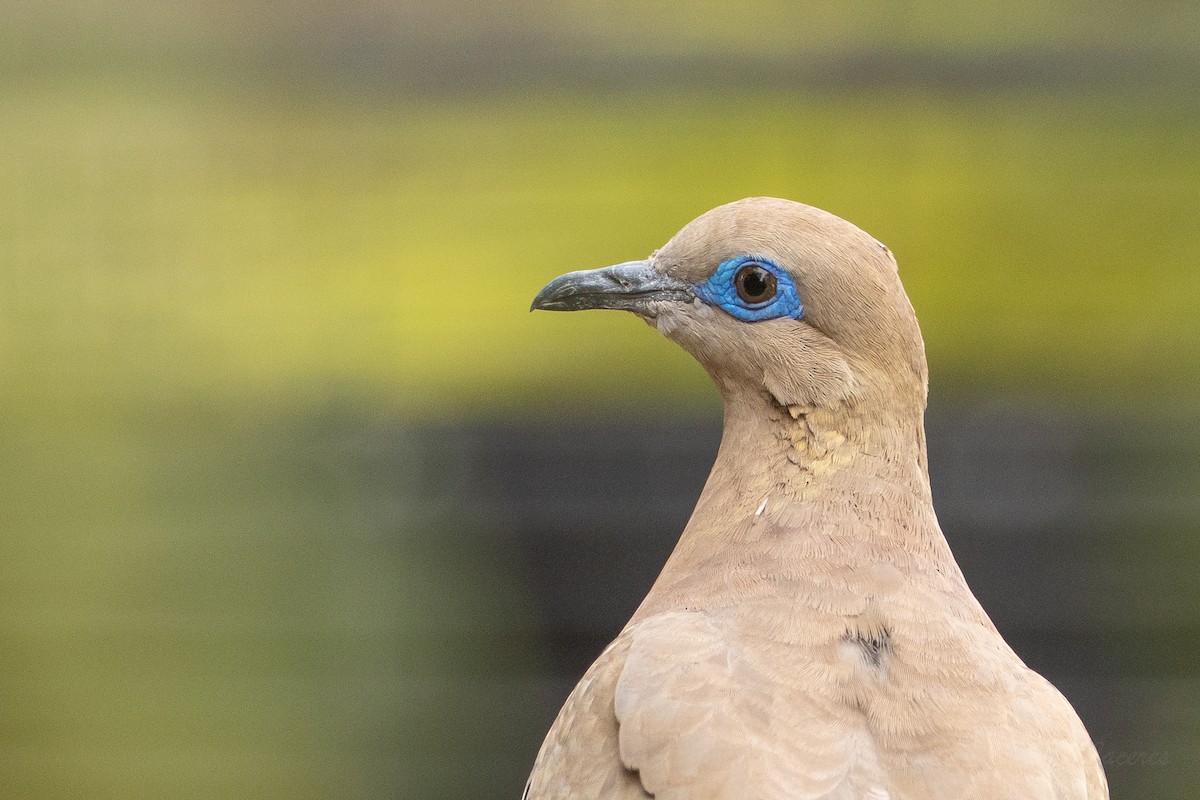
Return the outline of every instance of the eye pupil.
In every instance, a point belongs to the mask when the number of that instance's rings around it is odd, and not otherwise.
[[[735,288],[740,298],[744,301],[752,304],[763,303],[774,297],[777,287],[777,281],[775,275],[768,270],[757,264],[748,264],[739,270],[735,278]]]

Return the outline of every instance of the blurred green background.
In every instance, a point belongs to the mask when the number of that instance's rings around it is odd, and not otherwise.
[[[515,798],[571,671],[551,678],[537,587],[512,513],[479,505],[463,441],[616,415],[712,420],[717,404],[699,367],[627,315],[528,315],[532,294],[559,272],[642,257],[708,207],[747,195],[783,195],[826,208],[862,226],[894,249],[927,338],[934,411],[1002,407],[1088,423],[1087,497],[1103,503],[1103,523],[1080,534],[1088,550],[1059,552],[1091,617],[1063,617],[1094,633],[1107,683],[1081,692],[1098,709],[1125,698],[1104,752],[1114,788],[1129,796],[1191,797],[1200,774],[1200,550],[1200,430],[1200,7],[1196,3],[1026,2],[868,4],[550,2],[164,2],[57,0],[0,10],[0,471],[0,775],[7,797]],[[611,586],[578,587],[602,598]]]

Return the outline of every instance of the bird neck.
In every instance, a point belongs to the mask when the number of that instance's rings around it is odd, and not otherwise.
[[[867,397],[833,406],[782,404],[767,392],[742,391],[725,393],[725,419],[721,445],[705,494],[715,493],[750,506],[752,511],[768,495],[779,501],[801,501],[841,490],[862,490],[871,487],[912,496],[917,501],[931,504],[922,408],[914,402],[911,408]]]
[[[891,398],[864,397],[832,407],[780,404],[768,392],[724,392],[725,418],[721,444],[714,466],[680,543],[684,549],[737,546],[740,538],[754,539],[762,533],[751,533],[747,523],[759,518],[791,528],[806,527],[861,541],[874,549],[890,548],[952,559],[934,515],[927,466],[922,403],[916,400],[907,408]]]
[[[854,575],[870,575],[873,568],[900,568],[908,574],[936,575],[958,587],[963,603],[976,608],[935,517],[927,473],[922,401],[905,410],[866,399],[834,408],[781,405],[769,395],[725,393],[725,427],[716,461],[689,522],[655,584],[632,621],[673,608],[700,608],[738,601],[741,586],[771,582],[772,577],[809,571],[825,575],[842,575],[850,586]]]

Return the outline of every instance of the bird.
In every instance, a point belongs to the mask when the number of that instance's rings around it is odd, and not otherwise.
[[[779,198],[753,197],[719,206],[691,221],[649,258],[557,276],[536,295],[530,310],[616,309],[632,312],[689,353],[705,369],[722,397],[723,429],[717,456],[690,519],[644,601],[570,693],[535,758],[523,800],[563,798],[690,800],[1097,800],[1109,794],[1097,749],[1069,701],[1011,650],[966,583],[934,513],[923,423],[929,384],[923,338],[891,249],[851,223],[818,208]]]

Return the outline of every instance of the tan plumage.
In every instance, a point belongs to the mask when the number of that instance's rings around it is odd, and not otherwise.
[[[920,331],[889,251],[858,228],[826,212],[780,199],[752,198],[716,208],[686,226],[647,262],[562,277],[543,289],[533,307],[565,310],[600,307],[632,309],[697,358],[722,392],[726,419],[719,454],[696,508],[663,571],[635,615],[573,690],[538,754],[526,792],[529,799],[565,798],[941,800],[950,798],[1092,800],[1109,796],[1101,765],[1088,735],[1068,702],[1010,650],[966,585],[935,519],[927,473],[923,423],[927,371]],[[804,317],[745,322],[688,294],[723,262],[740,254],[766,258],[788,271],[804,304]]]

